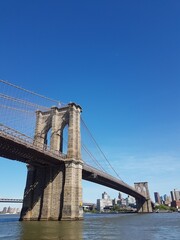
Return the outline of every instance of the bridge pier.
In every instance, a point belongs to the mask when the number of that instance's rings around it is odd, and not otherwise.
[[[23,205],[21,213],[20,220],[80,220],[83,218],[82,199],[82,167],[83,163],[81,159],[80,132],[80,119],[81,107],[71,102],[67,107],[61,108],[52,107],[51,111],[43,112],[39,111],[37,112],[36,127],[34,141],[35,145],[44,149],[44,143],[47,142],[47,134],[51,127],[50,148],[54,151],[62,153],[63,130],[67,124],[68,126],[68,138],[67,155],[62,162],[62,158],[56,166],[51,165],[39,167],[28,165],[28,170],[26,186],[24,194]]]
[[[71,160],[67,162],[66,161],[65,165],[64,194],[63,198],[62,215],[60,220],[82,220],[83,218],[82,198],[82,183],[81,185],[82,179],[82,162],[79,162]]]
[[[139,183],[134,183],[135,187],[136,190],[141,193],[146,197],[144,198],[136,198],[137,211],[140,213],[148,213],[152,212],[152,207],[150,197],[148,186],[148,183],[146,182],[137,182]]]
[[[76,161],[68,161],[68,162],[58,167],[36,167],[28,166],[28,173],[25,191],[24,194],[23,205],[21,213],[20,220],[80,220],[83,218],[82,205],[82,188],[81,184],[82,176],[82,162],[77,163]]]
[[[62,193],[63,187],[64,171],[64,167],[62,164],[59,168],[47,167],[36,167],[28,166],[28,173],[25,191],[24,194],[23,205],[21,213],[20,220],[59,220],[61,213],[60,207],[62,204]]]
[[[152,208],[151,201],[150,199],[142,200],[144,199],[136,199],[137,211],[140,213],[150,213],[152,212]]]

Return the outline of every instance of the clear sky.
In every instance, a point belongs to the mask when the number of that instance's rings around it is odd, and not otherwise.
[[[162,195],[169,192],[175,188],[180,189],[179,173],[180,165],[180,46],[180,0],[154,0],[150,1],[138,0],[103,0],[61,1],[33,0],[29,1],[17,0],[0,1],[0,78],[49,97],[67,103],[72,101],[81,105],[83,109],[82,116],[86,123],[109,160],[124,181],[131,185],[135,182],[148,180],[151,196],[154,200],[153,192],[157,191]],[[26,179],[26,168],[24,164],[0,158],[0,197],[13,197],[22,198]],[[97,198],[101,198],[101,192],[106,191],[113,197],[117,197],[118,192],[87,182],[83,182],[83,191],[84,201],[95,202]]]

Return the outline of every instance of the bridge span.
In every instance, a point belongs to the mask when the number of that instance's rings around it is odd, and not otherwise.
[[[106,173],[106,170],[101,171],[87,164],[81,156],[81,131],[80,127],[81,117],[80,117],[82,110],[80,106],[74,103],[70,103],[66,105],[62,105],[58,103],[57,107],[42,107],[35,103],[29,101],[25,98],[21,98],[7,95],[6,91],[2,87],[2,93],[0,97],[2,100],[1,108],[3,113],[0,116],[0,157],[23,162],[27,164],[27,177],[26,186],[24,191],[23,204],[20,220],[78,220],[83,219],[82,198],[82,179],[106,186],[128,194],[136,198],[138,212],[151,212],[152,209],[147,182],[135,183],[134,188],[124,182]],[[40,98],[44,101],[49,99],[40,95],[36,94],[4,81],[0,80],[0,84],[5,84],[9,87],[13,87],[17,91],[23,91],[31,95],[30,100],[33,94]],[[68,130],[67,153],[63,155],[63,149],[65,126]],[[33,115],[33,128],[28,118]],[[31,135],[27,130],[27,134],[24,133],[27,127],[32,129]],[[18,116],[20,121],[13,121],[13,116]],[[14,115],[11,116],[11,111],[14,111]],[[29,114],[24,116],[24,113]],[[48,146],[47,141],[50,141]]]
[[[62,154],[57,151],[50,150],[47,146],[43,145],[43,147],[37,146],[33,144],[33,139],[29,138],[26,136],[20,133],[1,124],[0,125],[0,156],[6,158],[19,161],[36,166],[44,167],[49,166],[56,166],[67,160],[67,156]],[[137,199],[137,198],[142,199],[142,198],[146,199],[146,196],[141,192],[139,192],[134,188],[122,181],[110,175],[84,163],[83,162],[82,171],[82,179],[102,185],[122,192],[132,196]]]

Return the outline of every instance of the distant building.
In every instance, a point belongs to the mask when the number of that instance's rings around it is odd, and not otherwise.
[[[102,194],[102,199],[106,200],[110,199],[110,196],[105,192],[103,193]]]
[[[160,196],[160,204],[163,204],[164,200],[163,201],[163,196]]]
[[[123,208],[127,206],[127,200],[123,198],[122,198],[118,200],[117,203],[119,206],[119,207]]]
[[[9,206],[7,210],[7,213],[12,213],[12,208]]]
[[[171,203],[171,207],[180,208],[180,201],[172,201]]]
[[[128,196],[126,199],[126,206],[129,207],[135,207],[136,206],[136,202],[134,197]]]
[[[5,214],[19,214],[20,213],[20,209],[18,208],[13,208],[9,206],[8,208],[6,207],[5,206],[1,212],[0,210],[0,213]]]
[[[176,189],[174,189],[174,192],[175,200],[178,201],[180,200],[180,191]]]
[[[168,197],[165,193],[164,198],[164,204],[168,206],[171,206],[171,199],[169,195]]]
[[[171,196],[171,201],[175,201],[175,198],[174,191],[172,191],[170,192]]]
[[[115,206],[113,205],[117,205],[118,201],[118,199],[114,198],[112,201],[112,205]]]
[[[97,210],[100,211],[104,211],[105,206],[106,207],[109,207],[113,205],[112,199],[110,199],[110,197],[105,191],[102,195],[102,199],[97,199]]]
[[[7,213],[7,207],[4,207],[2,211],[3,214]]]
[[[83,203],[83,210],[87,211],[91,211],[95,209],[95,204],[93,203]]]
[[[168,197],[167,194],[164,194],[164,201],[167,201]]]
[[[120,199],[122,199],[122,195],[120,191],[119,193],[118,195],[118,199],[122,200]]]
[[[122,196],[120,192],[119,191],[118,198],[117,200],[116,198],[112,200],[109,195],[105,192],[102,194],[102,199],[97,199],[97,210],[100,211],[107,211],[113,208],[113,206],[119,206],[121,208],[128,208],[126,207],[134,208],[136,207],[136,203],[135,198],[134,198],[130,196],[129,195],[126,199],[122,198]]]
[[[161,200],[160,196],[158,192],[154,192],[155,203],[161,204]]]

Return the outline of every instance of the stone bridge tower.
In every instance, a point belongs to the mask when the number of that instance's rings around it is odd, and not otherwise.
[[[141,213],[145,213],[152,212],[152,207],[149,191],[148,187],[148,183],[146,182],[137,182],[139,183],[134,183],[135,188],[138,192],[142,193],[145,197],[145,199],[136,199],[137,209],[138,212]]]
[[[81,148],[80,125],[80,114],[82,110],[80,106],[74,103],[70,103],[68,106],[61,108],[53,107],[47,112],[37,111],[36,116],[36,126],[34,139],[34,143],[37,147],[43,149],[46,145],[49,131],[51,128],[50,143],[50,150],[60,154],[62,154],[63,140],[63,131],[66,126],[68,126],[68,140],[67,153],[64,157],[63,155],[64,161],[60,161],[59,165],[54,166],[51,163],[47,166],[36,166],[28,165],[28,172],[26,185],[24,195],[23,205],[20,220],[79,220],[83,218],[82,203],[82,167],[83,163],[81,157]]]

